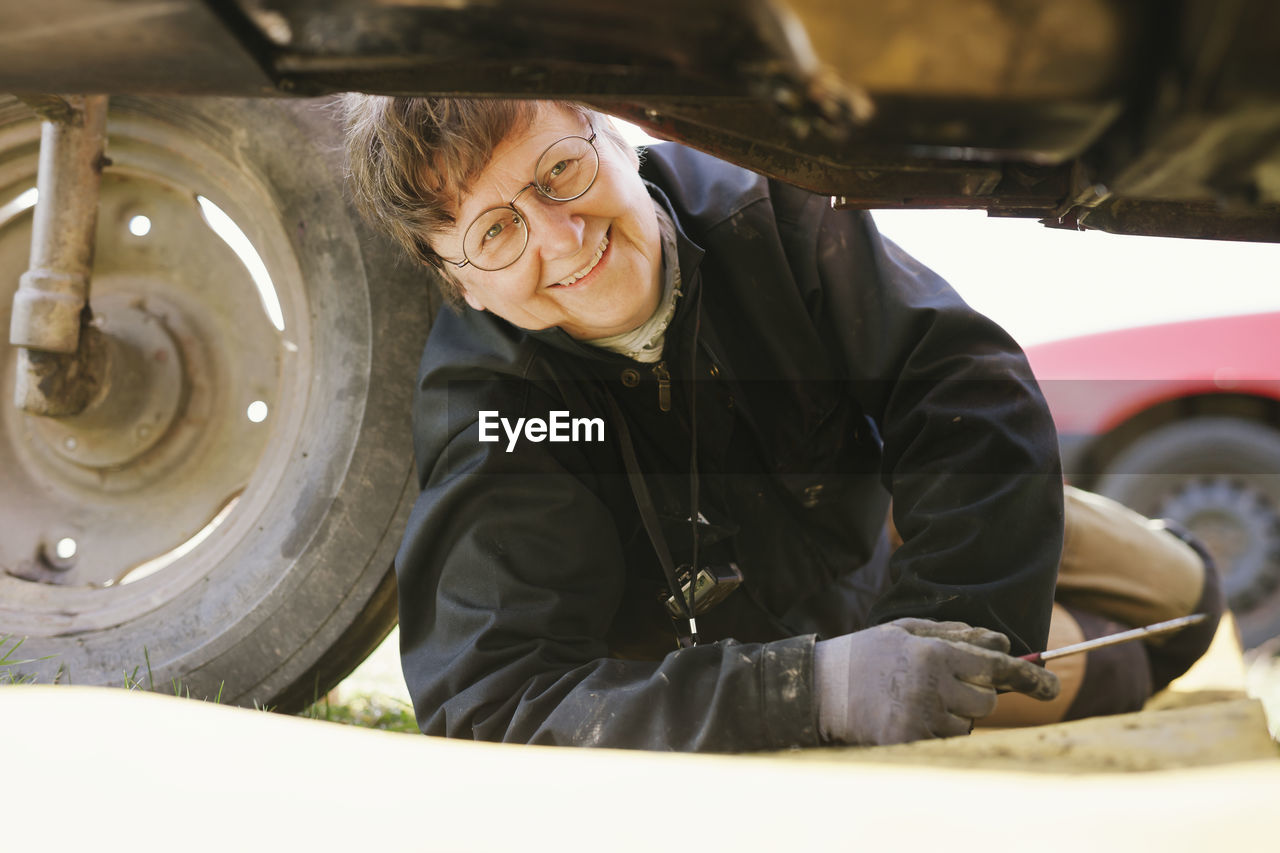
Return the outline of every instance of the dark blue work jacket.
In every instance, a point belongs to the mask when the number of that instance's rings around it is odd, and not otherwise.
[[[1056,440],[1046,406],[1017,345],[997,325],[970,309],[944,281],[878,235],[865,213],[832,211],[827,201],[675,145],[649,149],[641,173],[676,219],[683,292],[658,368],[580,344],[558,329],[529,333],[480,311],[443,312],[430,335],[415,400],[415,447],[422,490],[397,559],[404,672],[421,726],[429,734],[519,742],[705,750],[745,750],[817,745],[812,660],[813,640],[908,616],[962,621],[1007,633],[1017,654],[1044,647],[1062,539],[1062,487]],[[621,451],[617,417],[623,418],[674,563],[690,562],[696,534],[700,564],[736,564],[745,583],[699,619],[700,645],[676,649],[685,620],[673,620],[663,605],[669,585],[640,514]],[[550,421],[553,412],[604,421],[603,441],[517,441],[480,442],[481,411]],[[890,497],[901,540],[880,580],[856,583],[884,529]]]

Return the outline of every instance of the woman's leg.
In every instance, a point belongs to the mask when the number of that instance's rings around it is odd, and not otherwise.
[[[1063,658],[1048,664],[1063,683],[1062,695],[1052,703],[1038,703],[1014,694],[1002,696],[996,712],[981,722],[985,725],[1030,725],[1139,710],[1147,698],[1187,670],[1209,648],[1224,607],[1217,575],[1207,554],[1184,542],[1185,534],[1167,529],[1163,522],[1153,522],[1108,499],[1067,486],[1064,548],[1050,629],[1049,649],[1202,611],[1209,619],[1176,633]]]

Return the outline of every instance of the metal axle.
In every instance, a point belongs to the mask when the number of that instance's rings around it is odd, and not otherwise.
[[[37,184],[39,193],[34,213],[30,268],[20,279],[14,298],[9,343],[22,348],[18,358],[15,405],[34,414],[61,416],[79,413],[99,395],[105,370],[104,347],[80,334],[89,319],[87,306],[106,133],[107,95],[67,96],[57,110],[50,109],[48,97],[33,105],[43,117]]]

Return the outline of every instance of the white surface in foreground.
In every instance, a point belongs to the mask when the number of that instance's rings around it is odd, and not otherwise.
[[[1196,770],[1073,776],[790,760],[786,756],[726,757],[480,744],[366,730],[118,689],[66,687],[11,687],[0,690],[0,715],[19,736],[6,741],[5,770],[10,780],[5,849],[55,851],[279,849],[544,850],[654,850],[680,838],[682,848],[701,850],[799,850],[938,849],[987,852],[1002,839],[1041,853],[1052,851],[1197,851],[1256,845],[1280,831],[1273,800],[1280,781],[1280,762],[1261,761]]]

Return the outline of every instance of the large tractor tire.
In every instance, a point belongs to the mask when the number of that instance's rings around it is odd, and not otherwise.
[[[1244,647],[1253,648],[1280,634],[1280,432],[1266,425],[1234,418],[1206,416],[1169,424],[1140,437],[1113,459],[1097,482],[1095,490],[1153,518],[1171,518],[1183,524],[1204,541],[1215,558],[1229,604],[1240,628]]]
[[[129,369],[112,377],[116,404],[72,418],[38,418],[12,406],[15,349],[0,349],[0,638],[25,639],[19,657],[40,659],[15,674],[38,682],[142,686],[237,704],[298,710],[345,677],[395,625],[393,558],[415,492],[408,410],[417,362],[435,305],[427,278],[355,217],[343,192],[339,118],[329,104],[314,101],[120,98],[111,101],[90,303],[97,325]],[[28,264],[40,121],[15,100],[0,102],[0,328],[8,329],[12,290]]]

